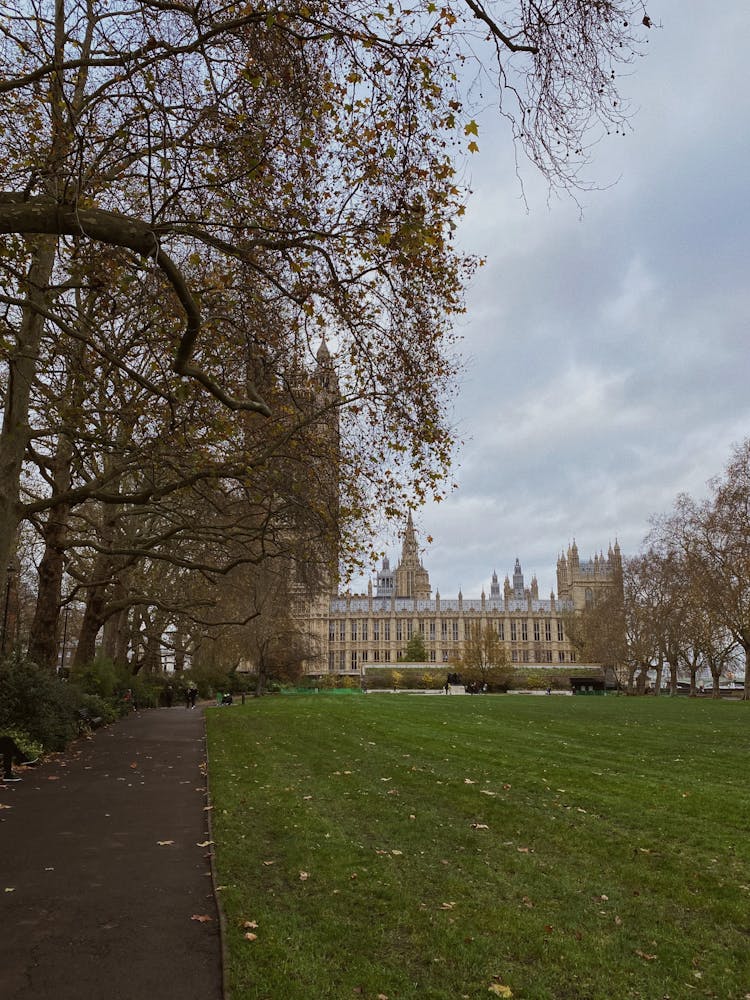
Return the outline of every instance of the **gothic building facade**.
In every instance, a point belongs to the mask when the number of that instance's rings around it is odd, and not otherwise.
[[[578,612],[597,600],[598,593],[621,585],[622,563],[619,545],[582,562],[575,541],[557,562],[557,593],[541,599],[535,576],[526,587],[520,561],[516,559],[511,581],[507,575],[501,588],[496,571],[492,575],[489,592],[467,598],[459,591],[456,597],[443,597],[437,590],[433,597],[428,573],[420,558],[416,532],[410,515],[404,532],[401,557],[394,570],[387,556],[365,594],[343,593],[309,602],[304,617],[312,655],[306,666],[309,673],[362,674],[368,667],[394,665],[403,659],[407,644],[417,633],[422,636],[430,665],[455,665],[460,663],[467,639],[477,627],[494,629],[505,648],[509,664],[550,667],[576,663],[576,654],[565,633],[565,615]]]

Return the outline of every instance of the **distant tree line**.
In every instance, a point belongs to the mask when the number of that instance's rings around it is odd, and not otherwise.
[[[670,513],[654,518],[641,553],[624,560],[622,587],[609,593],[580,615],[567,617],[566,630],[583,658],[614,670],[618,682],[631,694],[647,689],[649,673],[655,672],[655,693],[659,692],[665,679],[671,693],[676,692],[680,677],[688,680],[691,695],[698,693],[698,676],[710,676],[712,696],[718,697],[722,678],[732,678],[744,673],[743,699],[750,699],[750,439],[733,449],[733,454],[722,474],[709,481],[707,498],[699,501],[686,494],[679,494]]]

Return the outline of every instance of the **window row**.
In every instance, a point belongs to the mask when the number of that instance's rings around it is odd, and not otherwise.
[[[391,641],[391,620],[350,619],[349,624],[349,640],[354,641],[369,641],[370,625],[373,641]],[[437,641],[438,624],[441,641],[459,642],[459,620],[425,620],[419,620],[417,630],[425,639],[432,642]],[[532,625],[534,642],[542,641],[551,642],[554,626],[558,642],[564,641],[563,621],[547,619],[543,620],[534,619]],[[525,619],[511,619],[509,641],[529,641],[529,622]],[[396,641],[409,641],[415,633],[413,619],[396,619],[394,631]],[[347,640],[346,619],[330,619],[329,624],[329,640],[343,642]],[[488,625],[495,630],[500,640],[505,640],[505,622],[501,620],[489,620]],[[477,623],[464,620],[463,640],[469,639]]]

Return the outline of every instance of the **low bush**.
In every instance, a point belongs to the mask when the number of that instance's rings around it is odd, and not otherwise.
[[[39,742],[33,739],[24,731],[16,728],[6,727],[0,727],[0,737],[6,737],[11,739],[22,753],[28,758],[34,760],[42,755],[44,751],[43,745]]]
[[[11,728],[19,731],[48,751],[61,751],[77,733],[78,710],[81,696],[78,690],[49,672],[27,661],[16,657],[0,665],[0,728]]]

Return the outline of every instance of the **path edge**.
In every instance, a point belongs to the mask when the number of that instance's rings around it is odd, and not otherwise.
[[[221,989],[224,1000],[230,1000],[230,993],[228,981],[229,958],[227,944],[227,931],[226,920],[218,889],[215,846],[213,832],[212,814],[213,808],[210,786],[210,764],[206,716],[206,711],[204,707],[203,716],[204,742],[206,765],[205,781],[206,791],[206,807],[208,836],[211,843],[209,847],[209,858],[212,889],[217,913],[220,945],[221,979]]]

